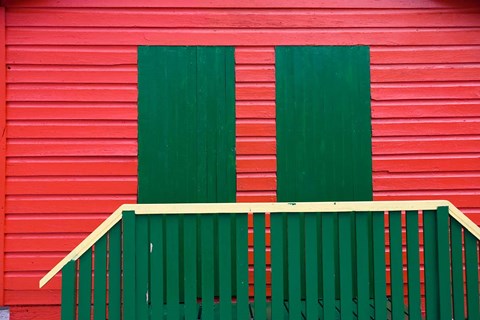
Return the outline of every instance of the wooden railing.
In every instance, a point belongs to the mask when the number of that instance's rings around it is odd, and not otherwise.
[[[420,319],[426,315],[428,319],[480,319],[479,296],[479,228],[447,201],[404,201],[398,202],[280,203],[123,205],[45,276],[40,282],[41,287],[62,270],[62,319],[90,319],[92,311],[95,319],[164,319],[221,319],[334,319],[338,317],[362,319]]]

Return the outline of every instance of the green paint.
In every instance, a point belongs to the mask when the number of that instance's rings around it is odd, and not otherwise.
[[[422,320],[421,309],[421,294],[420,287],[421,289],[420,276],[420,257],[419,232],[418,211],[406,211],[406,226],[407,248],[407,256],[408,300],[408,307],[409,319],[416,320]]]
[[[336,293],[335,278],[338,277],[338,269],[336,269],[334,264],[336,247],[334,245],[335,231],[334,233],[335,225],[335,214],[331,213],[324,213],[322,216],[322,228],[321,237],[323,269],[322,271],[323,285],[322,292],[323,290],[323,319],[336,319],[335,301]]]
[[[62,270],[62,285],[61,312],[61,316],[62,320],[72,320],[76,319],[76,261],[71,260],[65,265]]]
[[[284,251],[284,241],[285,237],[284,234],[285,230],[284,225],[285,213],[271,213],[270,217],[271,229],[271,274],[272,280],[271,284],[272,292],[272,319],[281,319],[285,313],[284,300]]]
[[[92,277],[92,249],[90,248],[80,257],[79,276],[79,304],[78,309],[79,319],[91,319],[91,311]]]
[[[219,297],[220,301],[219,303],[220,319],[231,320],[232,318],[232,254],[231,250],[232,248],[231,241],[232,243],[231,234],[231,215],[227,214],[220,214],[218,217],[218,233],[219,237],[215,240],[218,242],[219,264]]]
[[[164,295],[164,289],[165,285],[164,272],[165,265],[164,258],[164,216],[160,215],[152,215],[150,218],[150,236],[151,248],[152,248],[150,256],[150,285],[151,319],[163,319],[164,307],[165,300]]]
[[[236,270],[236,280],[237,284],[236,286],[237,308],[237,319],[249,319],[249,308],[248,301],[249,303],[248,278],[248,214],[235,214],[236,224],[236,259],[237,263]]]
[[[464,229],[465,247],[465,256],[466,278],[467,307],[468,313],[468,319],[480,319],[479,296],[479,283],[478,266],[479,262],[478,255],[478,241],[475,236],[468,231],[469,230]]]
[[[375,314],[374,319],[386,319],[387,314],[386,283],[386,264],[385,259],[384,216],[384,212],[372,212],[372,222],[373,264],[374,278],[373,276],[374,290],[374,302]]]
[[[107,262],[107,239],[105,235],[97,241],[94,246],[94,255],[95,253],[94,262],[94,320],[106,319],[106,296],[107,292],[106,287],[107,280],[106,276]]]
[[[314,201],[351,201],[372,200],[371,116],[370,111],[370,75],[369,48],[364,46],[328,46],[322,47],[276,47],[277,169],[277,198],[279,202]],[[356,249],[354,231],[352,227],[351,247]],[[353,289],[356,293],[357,274],[353,272],[352,277],[354,285]],[[335,282],[337,294],[335,298],[339,298],[339,278]],[[338,272],[338,251],[336,250],[334,261]],[[300,271],[301,280],[305,279],[305,270]],[[300,250],[302,262],[305,258],[304,250]],[[301,297],[305,298],[305,288],[301,288]],[[355,249],[352,253],[352,259],[356,259]],[[319,277],[319,288],[324,287]],[[334,241],[338,247],[338,236]],[[285,287],[285,297],[289,290]]]
[[[358,309],[357,314],[359,320],[365,320],[370,319],[370,309],[369,305],[370,299],[370,279],[368,275],[371,273],[369,259],[369,252],[371,249],[369,246],[370,241],[369,236],[369,213],[360,212],[355,215],[356,221],[356,248],[357,252],[361,252],[363,254],[357,254],[356,269],[357,274],[362,276],[357,277],[357,288]]]
[[[437,229],[438,263],[438,271],[439,279],[438,277],[439,299],[439,320],[452,320],[452,314],[451,290],[450,259],[449,226],[449,210],[447,206],[442,206],[437,209]]]
[[[265,213],[253,213],[254,253],[254,299],[255,319],[262,320],[266,320],[266,256],[265,221]]]
[[[139,178],[138,203],[174,203],[235,202],[236,191],[235,158],[235,144],[234,49],[229,47],[138,47],[139,89]]]
[[[340,298],[341,314],[346,315],[351,315],[353,312],[353,305],[352,301],[353,297],[352,261],[353,253],[351,234],[353,233],[352,228],[352,215],[349,213],[339,213],[338,216],[339,251],[340,291]]]
[[[123,293],[123,319],[135,319],[135,301],[136,303],[135,294],[136,290],[135,271],[135,252],[136,216],[134,211],[124,211],[122,214],[123,226],[122,224],[123,234],[123,286],[124,284]]]
[[[454,219],[450,219],[451,252],[452,266],[452,285],[453,305],[453,309],[454,319],[463,319],[465,316],[465,304],[464,283],[463,258],[463,250],[462,227],[459,222]]]
[[[197,219],[197,215],[193,214],[184,215],[184,275],[185,279],[184,284],[184,292],[185,314],[186,318],[191,319],[195,319],[197,315],[197,238],[197,232],[198,228]]]
[[[438,254],[437,239],[436,235],[437,231],[437,225],[436,220],[437,210],[426,210],[423,212],[424,240],[424,252],[425,288],[425,305],[427,320],[434,319],[439,319],[439,312],[438,279],[439,275],[438,270]]]
[[[402,236],[401,213],[400,211],[391,211],[389,214],[389,225],[390,247],[390,258],[391,280],[391,301],[392,317],[395,319],[401,319],[404,315],[404,295],[403,288],[404,284],[403,279],[402,245]]]
[[[109,291],[108,318],[110,320],[121,320],[121,224],[119,221],[109,232],[109,277],[108,281]]]
[[[318,215],[315,213],[305,213],[304,217],[305,225],[305,273],[306,311],[306,319],[319,319],[318,310],[318,301],[319,297],[318,292],[318,284],[319,282],[318,278],[319,274],[318,263],[318,239],[319,235],[317,226],[318,220]]]
[[[139,215],[136,218],[135,249],[135,261],[136,265],[135,270],[136,292],[135,296],[136,300],[136,319],[147,319],[149,312],[149,305],[148,301],[149,293],[149,234],[148,235],[149,216],[145,215]]]
[[[213,214],[202,215],[200,220],[201,238],[201,286],[202,308],[202,316],[206,319],[213,319],[214,305],[214,286],[215,276],[213,271],[215,266],[214,249],[214,234],[213,234],[215,218]]]
[[[177,214],[165,216],[166,249],[166,258],[165,262],[166,274],[166,306],[168,317],[168,319],[178,319],[180,312],[179,308],[180,300],[179,258],[180,252],[179,235],[179,222],[180,218]]]

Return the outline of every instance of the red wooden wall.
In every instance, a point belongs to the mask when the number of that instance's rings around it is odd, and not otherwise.
[[[480,5],[478,1],[438,0],[271,0],[242,1],[224,0],[193,1],[189,0],[9,0],[6,9],[6,89],[7,111],[5,242],[0,248],[5,250],[5,272],[0,275],[0,304],[12,306],[12,319],[58,319],[59,285],[58,277],[44,289],[38,290],[38,279],[121,203],[136,202],[136,119],[137,45],[232,45],[236,47],[238,201],[275,201],[275,112],[274,45],[371,45],[374,199],[449,199],[480,224]]]

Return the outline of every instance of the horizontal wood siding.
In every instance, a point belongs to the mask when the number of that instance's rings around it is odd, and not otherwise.
[[[249,1],[215,0],[198,2],[189,0],[174,1],[120,0],[8,0],[6,9],[7,111],[7,140],[5,304],[12,306],[13,319],[57,319],[60,281],[56,277],[42,292],[37,289],[40,277],[120,204],[136,202],[137,144],[137,45],[230,45],[236,47],[237,183],[237,201],[274,201],[276,197],[274,45],[370,45],[371,53],[374,199],[448,199],[480,223],[480,105],[480,6],[477,1],[391,0],[346,1],[342,0],[269,0]]]

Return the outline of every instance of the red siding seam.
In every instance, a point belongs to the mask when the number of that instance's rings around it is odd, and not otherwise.
[[[5,258],[4,253],[5,231],[5,217],[6,171],[6,57],[5,34],[5,8],[1,6],[0,11],[0,105],[0,130],[1,134],[0,147],[0,224],[0,305],[4,306],[4,264]]]

